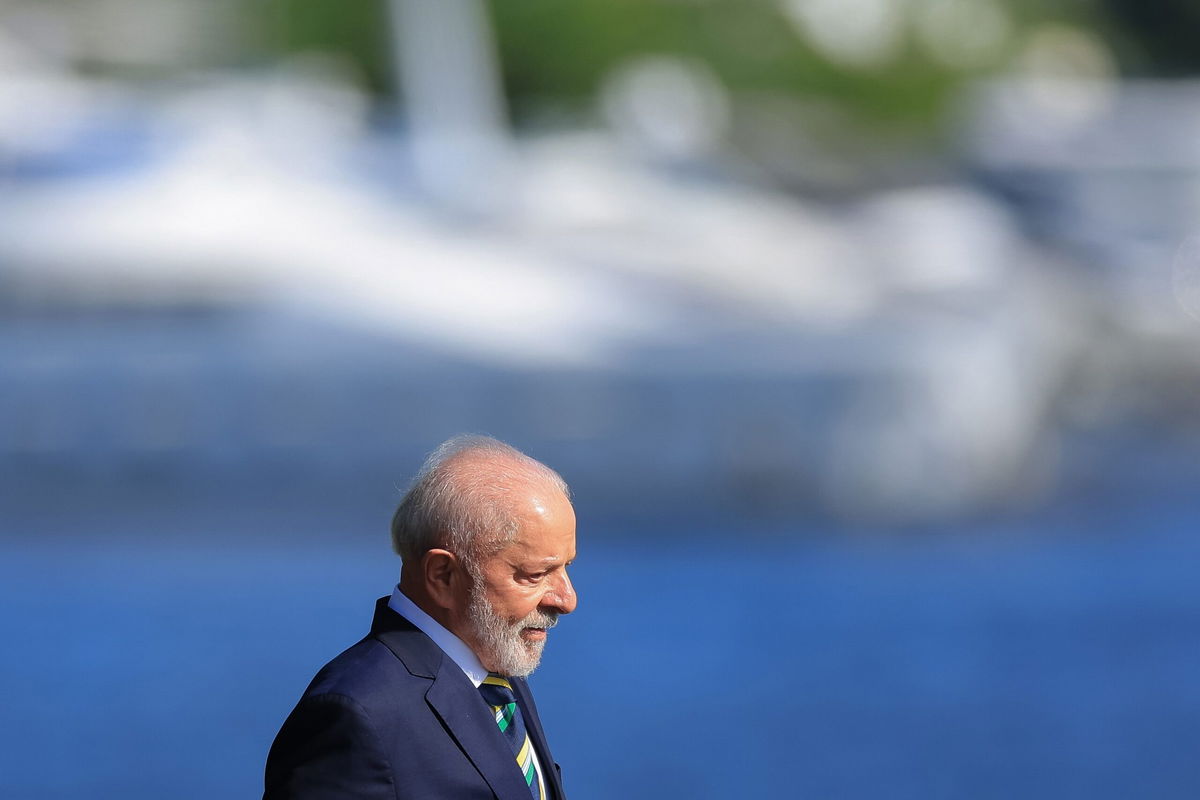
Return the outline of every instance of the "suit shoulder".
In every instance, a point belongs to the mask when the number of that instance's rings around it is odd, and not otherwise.
[[[303,694],[305,699],[323,695],[338,695],[351,699],[369,711],[382,703],[392,704],[397,694],[403,695],[412,692],[423,692],[430,685],[428,680],[411,674],[393,652],[372,636],[367,636],[334,658],[319,671]]]

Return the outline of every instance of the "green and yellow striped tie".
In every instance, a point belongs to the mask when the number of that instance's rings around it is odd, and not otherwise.
[[[497,726],[509,742],[516,757],[516,761],[535,800],[545,800],[545,791],[541,777],[535,767],[532,744],[527,732],[510,682],[505,677],[492,673],[481,683],[479,690],[494,713]]]

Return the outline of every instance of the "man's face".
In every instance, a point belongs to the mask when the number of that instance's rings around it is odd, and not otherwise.
[[[555,626],[558,615],[569,613],[576,608],[576,597],[566,569],[575,558],[575,516],[569,501],[556,489],[532,493],[521,509],[519,533],[503,550],[473,568],[473,581],[467,611],[473,648],[486,668],[501,674],[524,677],[538,666],[549,628]]]

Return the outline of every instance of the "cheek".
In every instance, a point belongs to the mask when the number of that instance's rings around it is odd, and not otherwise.
[[[545,594],[545,590],[537,589],[519,589],[507,594],[503,600],[508,618],[513,621],[525,618],[537,608],[541,602],[541,596]]]
[[[496,597],[493,603],[495,608],[509,621],[516,621],[527,616],[537,608],[544,593],[542,588],[531,588],[516,587]]]

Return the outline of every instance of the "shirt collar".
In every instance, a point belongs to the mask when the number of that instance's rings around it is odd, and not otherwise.
[[[419,607],[401,591],[397,584],[388,603],[388,607],[405,618],[434,641],[443,652],[453,660],[477,689],[489,673],[482,665],[475,653],[459,638],[441,625]]]

